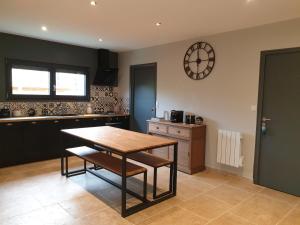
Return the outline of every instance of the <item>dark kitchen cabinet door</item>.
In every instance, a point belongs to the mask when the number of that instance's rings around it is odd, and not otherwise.
[[[56,120],[52,121],[48,121],[44,126],[45,126],[45,133],[43,137],[45,145],[45,157],[47,157],[47,159],[51,159],[58,158],[62,155],[62,149],[63,151],[62,144],[61,135],[60,135],[63,124],[62,120]]]
[[[24,133],[24,140],[25,158],[26,162],[32,162],[47,159],[47,147],[48,147],[46,142],[47,138],[47,123],[44,121],[33,121],[25,124]]]
[[[10,166],[20,164],[25,162],[24,153],[25,149],[24,148],[23,125],[18,123],[8,123],[4,124],[0,124],[0,155],[1,153],[0,162],[0,167]]]
[[[110,126],[120,128],[129,130],[129,118],[128,116],[122,117],[124,116],[120,117],[122,116],[118,116],[114,117],[107,117],[105,120],[105,124],[106,126]]]
[[[57,158],[61,156],[62,147],[60,137],[60,131],[62,127],[62,124],[60,120],[53,120],[48,121],[36,121],[30,122],[25,124],[24,132],[25,154],[26,162],[32,162],[42,160],[47,160]]]
[[[103,126],[105,122],[103,119],[103,118],[98,117],[100,118],[94,118],[74,119],[69,119],[64,121],[63,124],[63,129],[68,129],[79,128],[90,127]],[[75,138],[69,135],[61,133],[59,134],[62,142],[62,149],[76,147],[86,144],[83,141],[78,138]]]

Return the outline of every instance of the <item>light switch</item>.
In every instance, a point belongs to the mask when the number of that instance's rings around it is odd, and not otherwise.
[[[251,110],[252,112],[256,112],[257,110],[257,105],[251,105]]]

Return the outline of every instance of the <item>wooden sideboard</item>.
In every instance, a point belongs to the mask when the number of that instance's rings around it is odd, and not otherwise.
[[[205,149],[206,129],[206,125],[201,125],[178,123],[174,123],[166,121],[155,122],[148,119],[148,133],[153,135],[166,137],[178,141],[178,170],[186,173],[191,174],[201,171],[205,169]],[[151,153],[163,158],[167,159],[172,160],[173,156],[173,147],[162,147],[164,148],[152,149]]]

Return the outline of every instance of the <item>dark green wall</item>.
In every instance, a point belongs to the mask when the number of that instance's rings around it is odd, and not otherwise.
[[[90,80],[92,81],[94,77],[97,67],[97,50],[95,49],[81,47],[40,40],[36,39],[2,33],[0,33],[0,101],[5,101],[5,66],[4,62],[6,57],[11,58],[26,60],[46,62],[51,63],[64,64],[78,66],[82,66],[89,67],[90,71]]]

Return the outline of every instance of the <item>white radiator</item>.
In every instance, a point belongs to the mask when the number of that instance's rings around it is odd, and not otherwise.
[[[226,130],[218,130],[218,134],[217,155],[217,162],[223,164],[231,166],[238,168],[238,167],[242,167],[243,163],[243,158],[241,155],[241,133],[239,132],[230,131]]]

